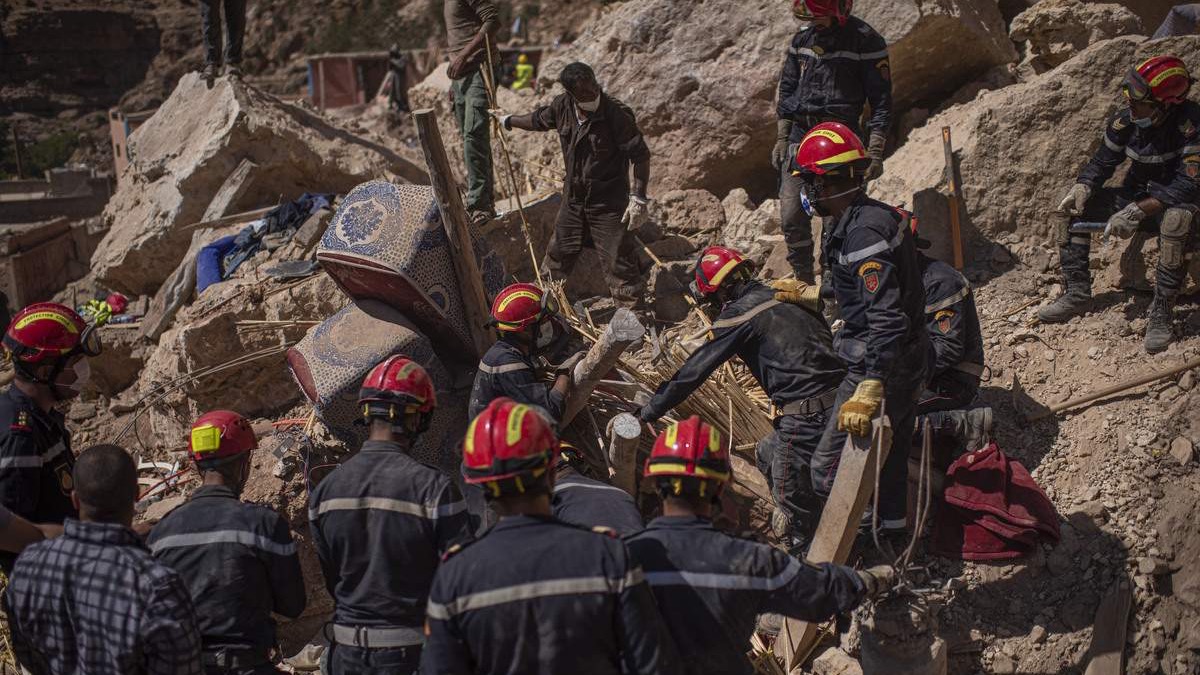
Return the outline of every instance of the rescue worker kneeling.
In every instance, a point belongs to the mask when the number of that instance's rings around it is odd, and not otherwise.
[[[193,425],[187,449],[204,483],[184,503],[171,512],[151,530],[146,544],[158,561],[174,569],[185,582],[193,602],[202,642],[202,661],[207,675],[262,675],[278,673],[272,660],[279,655],[272,612],[294,619],[306,608],[306,589],[290,527],[281,515],[270,508],[240,501],[240,495],[250,475],[252,453],[258,443],[249,422],[236,412],[220,410],[201,415]]]
[[[674,646],[661,621],[640,567],[631,560],[625,547],[611,530],[595,531],[562,523],[551,516],[551,497],[559,445],[549,424],[533,408],[503,398],[494,401],[469,425],[463,448],[463,472],[467,482],[482,486],[501,520],[478,540],[449,552],[436,572],[427,610],[427,639],[421,665],[423,675],[483,673],[532,673],[647,674],[680,672]]]
[[[625,540],[633,559],[643,567],[661,613],[677,643],[686,644],[684,670],[693,675],[749,675],[755,671],[745,654],[759,613],[772,612],[816,623],[853,609],[864,599],[886,591],[894,584],[895,572],[891,567],[881,566],[862,571],[828,563],[813,565],[770,546],[719,532],[712,523],[712,514],[731,473],[730,458],[718,431],[695,416],[669,426],[657,439],[643,471],[646,478],[653,481],[663,502],[663,515],[653,520],[644,531]]]
[[[417,462],[407,454],[430,423],[437,402],[432,382],[423,367],[404,356],[394,354],[378,365],[366,376],[358,397],[364,420],[371,428],[363,448],[324,479],[311,494],[309,515],[314,541],[330,595],[336,600],[325,672],[334,675],[365,674],[390,675],[416,672],[420,659],[425,605],[440,554],[470,537],[466,505],[451,479],[434,467]]]

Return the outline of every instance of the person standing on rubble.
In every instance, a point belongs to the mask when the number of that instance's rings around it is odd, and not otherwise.
[[[306,590],[291,530],[281,514],[263,506],[243,502],[238,499],[250,476],[252,454],[258,443],[249,422],[235,411],[219,410],[200,415],[191,428],[187,448],[203,483],[184,503],[170,512],[151,530],[146,543],[157,560],[177,571],[186,584],[194,604],[202,643],[202,661],[207,675],[272,675],[279,672],[272,663],[278,652],[272,612],[295,620],[306,606]]]
[[[1075,222],[1106,221],[1105,234],[1129,239],[1138,231],[1158,233],[1160,244],[1153,301],[1149,309],[1143,349],[1150,354],[1161,352],[1173,341],[1173,306],[1187,274],[1186,254],[1195,229],[1200,195],[1200,104],[1186,98],[1192,81],[1184,62],[1175,56],[1156,56],[1140,63],[1126,75],[1121,88],[1127,103],[1109,119],[1102,142],[1057,208],[1067,216],[1058,225],[1058,241],[1065,293],[1038,311],[1039,320],[1049,323],[1063,322],[1092,309],[1091,280],[1089,269],[1091,233],[1070,231]],[[1105,188],[1105,183],[1128,156],[1132,163],[1119,188]]]
[[[224,63],[226,75],[235,78],[240,77],[246,14],[246,0],[200,0],[199,4],[201,13],[205,62],[202,75],[208,82],[210,87],[219,73],[222,63]],[[225,33],[223,53],[222,50],[222,25]]]
[[[79,515],[72,502],[74,457],[64,416],[55,406],[79,396],[90,377],[88,358],[100,355],[102,347],[98,332],[71,308],[55,303],[36,303],[25,308],[14,316],[3,337],[3,345],[14,370],[13,382],[0,397],[0,504],[26,520],[36,523],[60,524]],[[0,552],[0,570],[9,573],[16,555]]]
[[[757,464],[769,483],[775,504],[771,527],[790,552],[800,552],[815,530],[822,508],[812,485],[812,456],[825,430],[838,387],[847,373],[833,348],[833,336],[821,314],[817,288],[797,281],[778,282],[779,290],[752,279],[753,263],[736,251],[722,246],[710,246],[703,251],[694,268],[693,294],[706,307],[718,312],[711,328],[713,338],[696,349],[671,379],[659,386],[652,399],[636,413],[642,423],[653,423],[689,396],[721,365],[739,355],[778,410],[773,433],[759,441],[756,452]]]
[[[822,262],[844,323],[834,343],[849,372],[838,388],[832,416],[813,458],[813,474],[818,494],[829,495],[844,445],[838,432],[868,437],[872,432],[872,419],[883,412],[891,421],[894,440],[879,477],[879,518],[885,536],[902,536],[906,529],[908,458],[913,436],[916,398],[926,381],[930,346],[924,323],[925,294],[915,245],[909,224],[910,214],[867,197],[863,187],[873,161],[861,141],[846,125],[832,121],[817,126],[800,141],[794,162],[801,182],[801,198],[807,213],[825,218],[821,250]]]
[[[463,137],[463,151],[467,177],[466,208],[474,225],[480,226],[495,217],[493,168],[491,149],[488,90],[483,71],[496,61],[495,38],[499,25],[498,10],[493,0],[443,0],[444,18],[448,35],[448,50],[451,61],[446,74],[452,81],[453,107],[456,120]],[[494,71],[487,74],[494,80]]]
[[[642,517],[632,496],[620,488],[592,477],[590,467],[579,449],[565,441],[560,441],[560,458],[556,466],[551,507],[554,517],[566,523],[584,527],[608,527],[623,537],[639,531],[645,526]]]
[[[715,528],[711,519],[723,490],[732,475],[729,453],[718,431],[695,416],[671,425],[658,436],[645,466],[644,477],[653,481],[662,502],[662,515],[651,522],[645,530],[625,539],[631,557],[642,566],[661,614],[677,644],[689,645],[682,653],[684,670],[692,675],[751,675],[755,672],[745,653],[760,613],[775,613],[815,623],[851,611],[866,598],[878,596],[895,585],[895,569],[884,565],[861,571],[830,563],[812,564],[770,546],[727,534]]]
[[[650,154],[632,109],[603,91],[592,69],[586,64],[575,62],[565,66],[558,78],[566,92],[555,97],[551,103],[525,115],[514,115],[493,111],[504,128],[544,132],[554,130],[558,132],[566,170],[563,191],[563,201],[543,265],[556,279],[566,279],[571,273],[584,246],[594,247],[600,256],[611,295],[618,305],[632,308],[640,300],[644,285],[642,262],[638,255],[633,234],[648,220],[647,188],[650,176]],[[629,176],[631,165],[633,174],[632,187]]]
[[[402,355],[392,355],[372,369],[363,381],[358,402],[370,434],[360,451],[327,476],[311,493],[309,512],[311,530],[328,589],[335,602],[326,672],[336,675],[391,675],[416,672],[425,640],[422,628],[430,586],[441,555],[470,537],[466,505],[453,481],[437,468],[419,463],[408,454],[432,420],[437,398],[431,378],[418,363]]]
[[[468,412],[473,419],[494,400],[503,397],[542,408],[555,424],[561,419],[566,398],[571,386],[571,371],[582,355],[575,355],[557,366],[553,385],[539,380],[539,355],[553,353],[555,344],[565,338],[565,329],[559,322],[557,304],[552,296],[533,284],[517,283],[504,288],[494,299],[491,310],[492,322],[500,333],[500,339],[493,343],[480,362],[472,389]]]
[[[892,110],[892,90],[888,52],[884,38],[869,25],[851,14],[853,0],[793,0],[793,13],[804,24],[791,40],[779,84],[777,102],[777,139],[772,151],[772,164],[780,173],[780,203],[782,226],[788,250],[788,258],[797,279],[810,283],[814,280],[812,218],[801,204],[801,183],[792,173],[795,146],[814,127],[822,122],[835,121],[845,124],[861,137],[860,119],[866,105],[871,106],[866,125],[870,140],[868,152],[870,159],[866,175],[868,181],[880,176]]]
[[[654,606],[654,600],[641,572],[615,533],[605,528],[587,529],[560,522],[551,515],[551,499],[559,445],[551,426],[534,408],[502,398],[492,402],[469,426],[463,444],[463,472],[466,482],[481,486],[501,520],[476,542],[451,549],[436,572],[427,609],[427,640],[421,666],[422,675],[466,675],[470,673],[567,673],[584,671],[597,675],[678,674],[678,656]]]

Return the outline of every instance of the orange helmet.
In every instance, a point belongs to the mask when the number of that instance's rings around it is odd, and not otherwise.
[[[69,358],[80,352],[87,356],[98,356],[102,349],[99,334],[75,311],[61,304],[45,302],[29,305],[14,316],[3,337],[3,344],[10,355],[15,369],[22,377],[36,381],[41,381],[33,375],[33,368],[43,364],[64,366]]]
[[[405,414],[420,414],[420,420],[416,432],[422,432],[427,429],[436,405],[436,394],[433,384],[426,371],[416,362],[403,355],[392,355],[374,367],[365,378],[360,389],[358,403],[362,410],[364,422],[375,417],[400,422]]]
[[[236,412],[225,410],[216,410],[203,415],[196,420],[191,429],[188,446],[189,454],[201,469],[210,469],[223,464],[226,460],[243,455],[257,448],[257,440],[249,421]]]
[[[1124,80],[1122,90],[1128,100],[1135,101],[1143,101],[1149,99],[1162,103],[1171,104],[1181,103],[1190,89],[1191,79],[1186,66],[1181,59],[1171,55],[1151,57],[1129,71]]]
[[[692,415],[689,419],[669,425],[658,437],[644,468],[644,477],[655,479],[661,489],[678,496],[686,493],[702,497],[718,497],[723,486],[731,477],[731,464],[727,448],[722,444],[719,431]]]
[[[510,332],[522,331],[557,313],[557,306],[552,297],[536,286],[528,283],[516,283],[505,288],[495,298],[491,311],[493,322],[498,330]]]
[[[559,451],[559,444],[550,425],[535,408],[502,397],[492,401],[469,425],[463,446],[463,475],[467,483],[485,485],[492,497],[524,493],[537,486],[541,477],[555,465]]]
[[[826,122],[813,127],[805,136],[797,147],[795,160],[796,174],[839,175],[848,171],[848,175],[855,176],[857,171],[864,172],[871,161],[860,138],[844,124],[837,122]]]
[[[810,21],[826,17],[833,17],[839,25],[844,25],[851,14],[853,6],[853,0],[793,0],[793,13],[799,20]]]
[[[722,246],[710,246],[703,250],[694,268],[694,284],[696,291],[705,296],[711,295],[718,290],[731,273],[740,268],[749,272],[754,264],[735,249]]]

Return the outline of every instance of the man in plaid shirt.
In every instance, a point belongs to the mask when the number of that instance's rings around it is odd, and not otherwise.
[[[18,558],[3,602],[12,628],[15,657],[22,666],[35,675],[77,675],[202,675],[199,632],[188,590],[174,571],[155,561],[130,527],[138,488],[135,463],[122,448],[100,444],[82,452],[75,463],[73,501],[81,520],[67,519],[63,536],[32,545]]]

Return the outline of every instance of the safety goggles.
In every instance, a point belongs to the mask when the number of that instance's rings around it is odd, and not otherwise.
[[[1143,101],[1151,100],[1151,89],[1148,83],[1135,71],[1128,74],[1124,80],[1122,86],[1122,91],[1127,100],[1140,102]]]
[[[77,353],[81,353],[88,357],[94,357],[99,356],[102,352],[103,347],[100,335],[96,325],[88,324],[84,329],[80,337],[80,343],[66,354],[65,357],[70,357]]]

